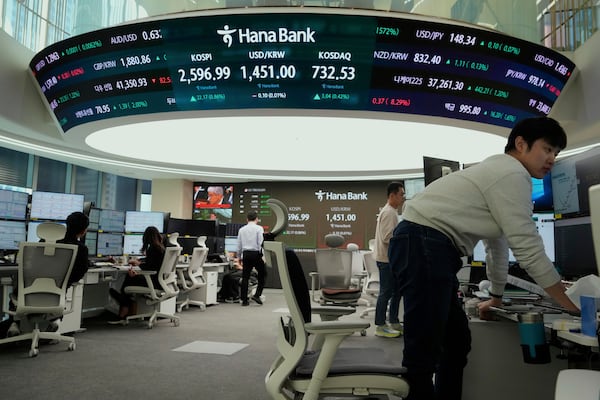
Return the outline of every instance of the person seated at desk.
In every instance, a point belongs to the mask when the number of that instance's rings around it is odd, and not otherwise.
[[[88,270],[92,265],[88,258],[88,248],[82,240],[86,233],[89,225],[89,219],[83,212],[73,212],[66,218],[66,229],[65,238],[56,241],[57,243],[68,244],[73,244],[78,246],[75,261],[68,280],[67,288],[71,287],[74,283],[82,279]],[[8,337],[20,335],[19,325],[13,320],[11,315],[8,320],[10,321],[10,326],[6,334]],[[52,321],[48,327],[48,331],[57,331],[61,318]],[[9,309],[14,311],[17,307],[10,301]],[[17,287],[13,287],[13,296],[17,297]]]
[[[149,226],[145,230],[142,238],[143,242],[141,250],[145,257],[138,259],[129,260],[129,265],[136,266],[145,271],[155,271],[157,273],[151,276],[152,281],[156,288],[161,286],[158,280],[158,272],[160,270],[165,254],[165,249],[162,236],[157,228],[153,226]],[[110,295],[120,304],[119,313],[120,321],[114,321],[114,323],[120,323],[124,318],[128,316],[133,303],[132,299],[125,293],[125,288],[129,286],[147,286],[145,277],[139,274],[132,268],[130,268],[121,288],[121,293],[112,288],[110,290]]]
[[[219,302],[233,303],[240,300],[240,295],[241,281],[243,274],[243,267],[241,261],[237,258],[233,258],[233,266],[231,270],[224,275],[222,279],[221,288],[218,293],[217,298]],[[255,283],[257,282],[256,274],[253,270],[253,274],[250,279]]]

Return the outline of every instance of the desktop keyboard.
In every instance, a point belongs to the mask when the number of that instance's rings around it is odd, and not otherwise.
[[[115,265],[114,263],[108,262],[96,262],[95,261],[94,266],[99,267],[111,267]]]

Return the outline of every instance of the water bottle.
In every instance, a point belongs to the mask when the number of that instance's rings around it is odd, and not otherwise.
[[[518,319],[519,332],[524,363],[539,364],[548,363],[551,361],[549,345],[546,341],[545,329],[543,319],[543,314],[536,312],[519,314]]]

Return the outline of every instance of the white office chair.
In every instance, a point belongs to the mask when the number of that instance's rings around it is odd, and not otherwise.
[[[277,348],[279,353],[265,377],[266,390],[273,400],[288,400],[292,399],[317,400],[321,394],[336,395],[356,395],[364,396],[391,395],[405,397],[408,393],[408,385],[401,375],[406,372],[396,359],[390,357],[380,348],[346,348],[341,346],[344,339],[354,333],[367,329],[370,323],[360,321],[326,321],[306,322],[312,313],[310,295],[298,258],[291,250],[285,251],[282,242],[265,242],[264,247],[266,255],[272,264],[276,264],[290,315],[286,317],[281,317],[277,325],[278,329]],[[313,345],[309,347],[309,335],[314,336]]]
[[[52,321],[72,311],[67,309],[66,293],[68,280],[75,261],[78,246],[73,245],[48,242],[20,242],[17,256],[18,268],[18,294],[15,300],[16,310],[9,312],[18,323],[21,334],[0,340],[0,344],[25,340],[31,340],[29,356],[33,357],[39,355],[39,339],[55,340],[69,343],[68,350],[74,350],[76,346],[74,338],[70,336],[64,336],[57,332],[49,332],[45,331]],[[59,228],[44,226],[41,233],[50,232],[59,232]],[[62,227],[64,237],[64,226],[51,223]],[[49,235],[49,241],[54,237]]]
[[[555,400],[570,400],[574,399],[581,400],[598,400],[600,397],[600,371],[580,369],[567,369],[559,372],[556,380],[555,391]]]
[[[177,296],[179,292],[177,281],[176,267],[179,256],[181,252],[181,247],[167,247],[165,250],[164,260],[158,273],[158,280],[161,286],[156,288],[150,276],[156,273],[153,271],[139,271],[137,272],[145,277],[147,286],[127,286],[124,291],[126,295],[134,295],[138,301],[138,310],[139,314],[127,316],[124,322],[126,325],[130,320],[148,318],[148,328],[152,328],[158,318],[165,318],[170,320],[175,326],[179,326],[179,317],[171,313],[165,312],[162,308],[163,303]]]
[[[361,289],[357,286],[352,284],[352,269],[353,251],[351,250],[338,248],[344,243],[344,237],[340,235],[330,234],[325,236],[325,242],[328,248],[322,249],[316,249],[315,256],[317,271],[309,274],[312,278],[311,283],[311,289],[313,296],[313,300],[321,304],[354,306],[358,305],[358,300],[361,296]],[[315,297],[315,292],[319,292],[319,296]]]
[[[373,251],[363,252],[364,263],[367,273],[366,281],[363,287],[363,296],[360,298],[366,302],[367,306],[360,315],[362,317],[366,317],[370,312],[374,312],[377,308],[372,305],[376,304],[379,293],[380,287],[379,269],[378,269]]]
[[[179,313],[184,307],[188,309],[190,305],[198,306],[203,311],[207,308],[204,302],[189,298],[192,292],[206,286],[206,282],[204,278],[202,266],[206,260],[209,248],[203,247],[195,247],[187,268],[177,268],[177,283],[180,291],[177,303],[177,309]]]

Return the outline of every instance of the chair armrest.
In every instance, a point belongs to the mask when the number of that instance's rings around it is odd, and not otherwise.
[[[148,276],[157,274],[157,272],[155,271],[149,271],[141,270],[137,270],[136,273],[140,275],[146,275]]]
[[[317,334],[343,334],[345,333],[350,334],[364,330],[370,327],[370,322],[354,321],[320,321],[318,322],[313,322],[305,324],[305,329],[308,333]]]
[[[314,314],[319,315],[322,321],[329,321],[336,320],[340,317],[344,315],[349,315],[356,312],[356,308],[352,307],[330,306],[315,306],[311,308],[311,313]]]

